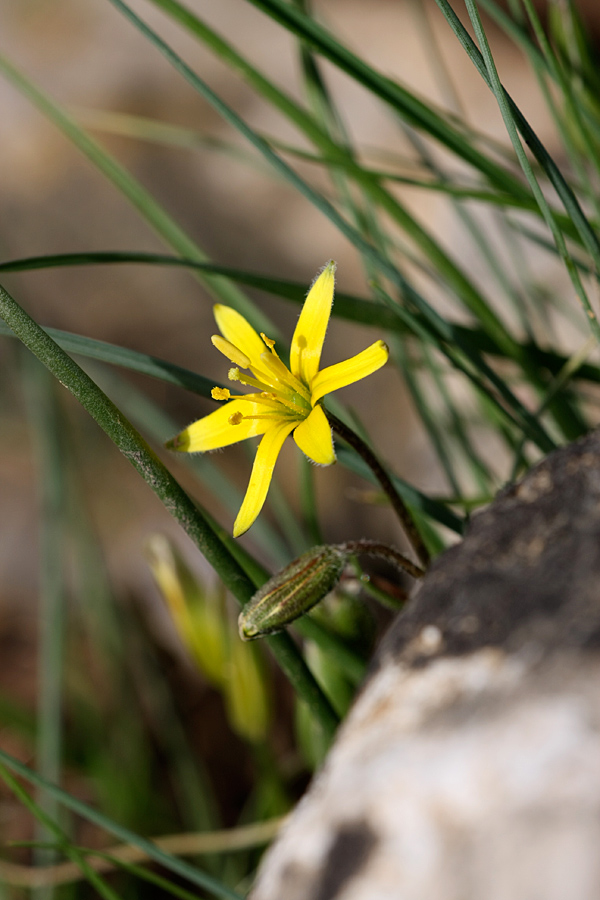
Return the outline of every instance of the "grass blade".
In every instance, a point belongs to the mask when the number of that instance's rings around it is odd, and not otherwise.
[[[12,65],[8,59],[0,53],[0,72],[50,120],[62,131],[65,135],[115,186],[125,196],[163,240],[181,255],[203,262],[207,260],[206,254],[168,214],[140,183],[66,114]],[[226,279],[207,274],[204,279],[207,287],[220,301],[236,308],[260,331],[275,335],[276,331],[271,322],[256,309],[253,303]]]
[[[557,166],[513,100],[501,85],[477,8],[471,0],[465,1],[481,46],[480,52],[447,0],[435,0],[471,60],[496,97],[510,137],[524,171],[529,179],[531,174],[531,186],[547,224],[551,229],[561,256],[576,286],[578,276],[552,213],[539,189],[532,169],[516,134],[517,128],[556,191],[573,223],[582,243],[594,261],[596,271],[600,273],[600,241],[587,219],[574,193]],[[600,338],[600,327],[591,308],[588,313],[594,333]],[[581,298],[584,305],[588,298]]]
[[[430,135],[486,176],[497,188],[517,197],[529,197],[527,189],[514,175],[481,153],[443,118],[434,111],[428,103],[421,100],[395,82],[379,73],[343,45],[316,21],[282,0],[246,0],[284,26],[287,30],[308,43],[316,51],[396,110],[407,122]]]
[[[243,900],[239,895],[207,874],[157,847],[154,843],[119,825],[81,801],[67,793],[0,749],[0,762],[5,767],[54,797],[56,801],[116,837],[123,842],[140,848],[150,858],[196,885],[210,892],[213,896],[227,900]],[[3,777],[10,780],[10,785],[25,804],[29,800],[28,796],[16,781],[4,771]],[[78,863],[86,864],[81,853],[77,853]],[[93,876],[100,877],[88,866],[90,881]]]
[[[449,325],[408,282],[398,269],[390,263],[385,255],[365,239],[346,219],[342,217],[333,205],[309,185],[274,152],[271,147],[226,104],[214,92],[164,41],[121,0],[109,0],[169,61],[178,72],[210,103],[223,118],[249,140],[280,174],[330,220],[354,245],[357,249],[397,286],[402,295],[414,305],[429,321],[438,342],[449,337]],[[526,429],[531,438],[545,453],[554,448],[555,444],[543,427],[523,406],[502,381],[498,379],[472,347],[462,346],[462,350],[469,356],[473,365],[485,374],[497,388],[501,394],[518,413],[526,424]],[[397,304],[392,300],[389,308],[401,313]]]
[[[41,507],[39,632],[37,709],[36,762],[41,774],[48,780],[58,783],[61,769],[62,751],[62,722],[63,654],[67,616],[65,591],[64,552],[66,491],[64,453],[64,434],[54,379],[35,358],[28,354],[23,357],[23,371],[30,422],[37,451],[38,489]],[[49,819],[57,819],[57,805],[54,799],[42,793],[38,799],[40,807]],[[34,853],[38,864],[50,864],[55,856],[51,850],[40,847]],[[44,842],[50,840],[51,834],[38,817],[37,840]],[[51,898],[53,892],[48,888],[39,897]]]

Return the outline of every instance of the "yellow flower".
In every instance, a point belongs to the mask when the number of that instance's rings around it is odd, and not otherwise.
[[[168,448],[185,452],[203,452],[223,447],[253,436],[263,435],[257,451],[247,492],[235,522],[233,533],[237,538],[253,524],[264,504],[278,454],[287,436],[292,432],[296,445],[316,464],[331,465],[335,460],[331,429],[322,406],[322,399],[327,394],[364,378],[384,365],[388,358],[388,349],[383,341],[378,341],[349,360],[319,370],[320,357],[333,303],[335,263],[330,261],[314,282],[307,296],[292,339],[289,369],[279,358],[272,340],[263,334],[259,335],[240,313],[227,306],[215,305],[214,315],[221,334],[212,337],[212,342],[235,366],[229,370],[229,379],[254,388],[252,393],[232,396],[228,389],[213,388],[213,399],[226,401],[224,406],[192,424],[167,444]],[[240,369],[249,370],[250,374],[241,373]]]

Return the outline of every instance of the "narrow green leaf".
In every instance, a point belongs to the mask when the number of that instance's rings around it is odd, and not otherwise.
[[[500,106],[510,134],[511,122],[516,125],[527,145],[535,157],[559,196],[579,235],[583,244],[594,261],[597,272],[600,272],[600,243],[596,234],[587,219],[574,193],[557,166],[511,97],[501,85],[488,47],[486,51],[486,60],[458,18],[447,0],[435,0],[471,60],[484,80],[493,91]],[[550,227],[555,222],[543,196],[537,200]],[[570,257],[559,245],[559,249],[571,276],[573,276],[572,268],[568,264]],[[478,27],[478,34],[485,50],[487,42],[482,27]],[[478,18],[477,9],[471,2],[468,6],[476,22]],[[521,163],[526,171],[529,164],[527,158],[519,154]],[[600,328],[593,318],[591,327]]]
[[[65,555],[66,503],[67,494],[64,437],[64,429],[54,380],[46,369],[30,354],[23,355],[23,378],[31,428],[36,449],[41,528],[40,541],[40,582],[38,666],[36,762],[41,774],[50,781],[58,782],[61,769],[63,712],[62,708],[63,660],[67,622],[66,609]],[[50,819],[57,819],[56,800],[42,793],[38,798],[39,806]],[[56,855],[50,850],[40,848],[34,852],[37,864],[48,865],[54,861]],[[38,821],[37,840],[47,842],[51,833]],[[46,894],[46,900],[54,896],[51,888]]]
[[[58,845],[65,855],[80,868],[82,874],[105,900],[121,900],[101,875],[91,867],[83,854],[71,842],[54,820],[40,805],[36,804],[25,790],[7,769],[5,765],[0,764],[0,775],[9,787],[35,818],[45,833],[54,835]],[[53,806],[58,807],[59,800],[42,786],[38,785],[43,796],[51,796]],[[44,894],[53,894],[53,885],[48,885],[49,891],[44,890]],[[37,846],[37,851],[49,850],[49,847]]]
[[[501,83],[483,26],[474,0],[464,0],[478,40],[487,75],[486,80],[495,96],[506,127],[520,164],[537,201],[545,221],[551,231],[561,257],[570,276],[575,290],[588,316],[591,328],[596,337],[600,342],[600,326],[577,270],[570,256],[563,236],[541,189],[517,133],[518,128],[529,145],[533,139],[537,149],[532,149],[562,200],[574,223],[586,227],[580,233],[583,241],[588,240],[587,249],[597,260],[598,270],[600,274],[600,244],[585,217],[574,194],[553,161],[508,94]],[[438,0],[438,4],[450,7],[446,0]]]
[[[166,212],[161,206],[137,180],[68,116],[65,112],[31,82],[0,53],[0,72],[50,120],[62,131],[65,135],[115,186],[130,202],[164,241],[180,254],[200,262],[207,260],[206,254]],[[276,336],[276,331],[271,322],[256,309],[253,303],[226,279],[207,274],[204,280],[209,290],[221,301],[239,310],[258,330]]]
[[[447,507],[427,496],[411,485],[397,476],[391,475],[393,483],[404,501],[413,509],[431,518],[440,524],[445,526],[461,536],[463,534],[465,522]],[[377,484],[375,477],[368,467],[355,452],[345,446],[339,445],[336,449],[338,461],[373,484]]]
[[[331,203],[309,185],[274,152],[271,147],[226,104],[214,92],[168,45],[121,0],[109,0],[169,61],[180,74],[218,111],[221,116],[249,140],[272,165],[279,172],[337,227],[367,259],[372,261],[398,288],[402,295],[419,310],[430,323],[438,339],[447,340],[450,336],[450,326],[412,286],[397,268],[392,265],[384,254],[365,239],[346,219],[342,217]],[[555,444],[543,427],[523,406],[503,382],[489,368],[473,347],[462,346],[462,350],[496,387],[500,393],[518,412],[526,424],[526,429],[532,438],[545,452],[554,448]],[[392,300],[389,307],[400,315],[400,307]]]
[[[431,263],[447,286],[451,288],[501,346],[514,355],[517,347],[502,322],[462,267],[450,257],[439,243],[396,196],[386,190],[378,179],[358,164],[341,129],[340,118],[334,109],[314,59],[305,46],[302,57],[304,70],[316,111],[314,118],[267,79],[253,66],[202,21],[183,7],[179,0],[151,0],[202,40],[232,67],[241,72],[246,80],[276,108],[298,127],[326,156],[343,163],[344,170],[360,187],[371,202],[384,211],[397,223]],[[346,206],[353,214],[354,219],[359,221],[358,209],[351,193],[338,178],[336,182]],[[156,45],[167,55],[163,45]],[[174,63],[172,51],[168,57]]]
[[[496,186],[514,196],[529,197],[525,186],[509,172],[481,153],[443,118],[432,110],[431,105],[421,100],[395,82],[379,73],[346,47],[317,22],[283,0],[247,0],[280,23],[289,31],[305,41],[318,52],[400,113],[406,121],[429,134],[485,175]]]
[[[116,263],[135,263],[205,268],[217,274],[224,274],[232,280],[299,304],[303,303],[306,295],[306,284],[289,281],[221,266],[156,254],[119,252],[99,253],[65,254],[36,257],[0,263],[0,271],[23,271],[63,265],[90,265]],[[47,328],[47,332],[67,351],[109,362],[165,380],[204,396],[209,396],[211,387],[215,384],[202,376],[163,360],[110,344],[56,329]],[[332,316],[375,328],[406,334],[413,331],[395,312],[380,302],[336,291]],[[479,329],[447,323],[454,342],[468,342],[482,354],[503,357],[507,356],[489,336]],[[520,345],[522,355],[531,356],[538,368],[546,368],[553,373],[558,372],[568,358],[553,351],[543,350],[530,340]],[[594,382],[600,381],[600,368],[585,364],[573,377]],[[532,232],[523,231],[527,237],[552,253],[556,253],[556,247]],[[0,322],[0,334],[13,337],[13,333]],[[575,261],[584,273],[589,271],[583,262]],[[416,320],[422,321],[416,313]]]
[[[0,761],[6,769],[16,773],[27,781],[50,794],[61,804],[124,842],[140,848],[150,858],[196,885],[210,892],[213,896],[227,900],[242,900],[241,896],[199,869],[158,848],[153,842],[119,825],[104,815],[61,789],[0,749]],[[11,786],[25,803],[26,794],[16,781],[11,780]]]
[[[211,399],[211,390],[218,383],[198,374],[162,359],[105,342],[51,328],[43,329],[62,348],[70,353],[97,360],[141,373],[188,390],[207,398]],[[0,335],[14,337],[14,333],[0,322]]]

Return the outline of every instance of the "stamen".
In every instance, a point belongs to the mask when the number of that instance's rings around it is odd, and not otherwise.
[[[268,384],[246,375],[242,375],[238,368],[232,368],[228,374],[229,379],[233,381],[237,381],[245,385],[254,387],[262,392],[271,393],[271,385]]]
[[[234,425],[239,425],[244,418],[243,414],[239,411],[237,411],[230,416],[228,420],[229,424]]]
[[[221,401],[228,400],[231,398],[231,392],[226,388],[214,387],[211,391],[211,395],[213,399]]]
[[[250,365],[250,359],[240,350],[235,345],[228,341],[220,335],[213,335],[211,338],[213,345],[224,355],[231,361],[243,368],[248,368]]]
[[[311,406],[303,403],[295,403],[293,399],[289,399],[281,394],[277,394],[277,398],[278,402],[294,412],[298,416],[302,418],[306,418],[311,410]],[[296,395],[294,395],[302,402],[303,398]]]
[[[310,395],[305,385],[296,378],[295,378],[273,350],[270,354],[266,352],[261,355],[261,361],[268,371],[268,375],[276,380],[282,386],[278,388],[279,392],[283,389],[287,395],[294,394],[299,395],[307,401],[310,401]]]
[[[269,338],[263,333],[261,331],[261,337],[269,349],[274,352],[275,342],[275,341]]]

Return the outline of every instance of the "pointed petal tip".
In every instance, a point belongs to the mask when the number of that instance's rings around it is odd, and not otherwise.
[[[379,340],[352,358],[325,368],[319,371],[312,382],[311,400],[314,405],[325,395],[363,379],[376,371],[387,363],[389,356],[389,351],[387,346],[383,341]]]

